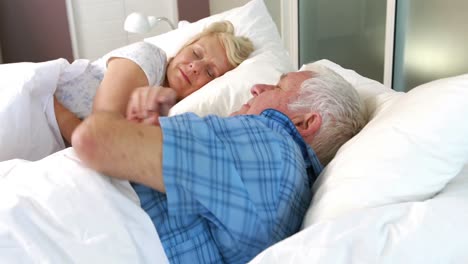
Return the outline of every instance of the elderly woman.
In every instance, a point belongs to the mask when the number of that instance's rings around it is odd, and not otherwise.
[[[234,36],[234,26],[228,21],[214,22],[200,33],[187,42],[175,56],[167,60],[164,52],[152,44],[140,42],[112,51],[101,59],[86,66],[85,70],[75,78],[69,78],[58,86],[55,95],[54,105],[56,118],[63,138],[69,143],[74,129],[78,126],[82,119],[94,111],[106,111],[118,113],[126,116],[132,113],[132,106],[127,107],[131,95],[137,87],[150,86],[164,86],[163,92],[159,94],[159,89],[154,88],[152,98],[171,98],[169,105],[184,98],[214,79],[221,76],[226,72],[236,67],[249,56],[253,49],[253,45],[249,38]],[[157,111],[158,117],[162,108]],[[152,109],[157,108],[157,104]]]

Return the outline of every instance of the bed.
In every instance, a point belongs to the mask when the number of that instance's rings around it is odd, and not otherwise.
[[[251,263],[467,263],[468,254],[465,250],[468,240],[465,236],[468,232],[466,203],[468,198],[468,129],[466,119],[468,115],[468,74],[437,80],[414,88],[407,93],[396,92],[375,81],[366,78],[353,71],[345,69],[330,61],[323,60],[316,62],[331,68],[343,76],[357,88],[368,108],[370,120],[363,130],[344,145],[318,178],[313,187],[314,195],[299,233],[269,248],[255,258]]]
[[[362,131],[342,147],[314,184],[314,196],[306,215],[300,232],[270,247],[253,259],[251,263],[464,263],[468,260],[465,249],[468,242],[468,210],[464,209],[468,201],[468,96],[468,75],[455,76],[419,86],[406,93],[396,92],[375,81],[327,60],[316,62],[332,69],[354,85],[367,106],[370,121]],[[72,148],[65,149],[53,116],[51,96],[57,81],[74,65],[60,59],[44,63],[29,63],[0,66],[0,160],[7,160],[0,163],[0,263],[167,263],[164,252],[150,219],[139,206],[138,198],[128,182],[114,180],[83,167]],[[262,0],[254,0],[243,6],[184,26],[176,30],[146,40],[163,48],[171,56],[192,35],[214,20],[230,19],[238,32],[251,38],[256,48],[254,54],[237,68],[212,82],[179,103],[171,111],[171,115],[191,111],[201,115],[211,114],[226,115],[237,108],[250,97],[249,88],[256,83],[275,83],[282,73],[295,70]]]

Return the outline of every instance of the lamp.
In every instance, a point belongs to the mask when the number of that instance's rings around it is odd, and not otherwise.
[[[148,32],[157,24],[162,21],[164,21],[170,25],[171,29],[175,29],[174,25],[169,19],[165,17],[145,16],[144,14],[136,12],[134,12],[127,16],[127,17],[124,23],[124,28],[127,32],[136,33],[144,33]]]

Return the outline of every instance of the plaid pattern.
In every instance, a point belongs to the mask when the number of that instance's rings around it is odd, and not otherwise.
[[[297,232],[311,199],[311,185],[322,168],[313,150],[306,145],[294,126],[285,115],[275,110],[265,110],[260,116],[239,116],[227,118],[212,116],[202,118],[190,113],[159,120],[163,129],[163,172],[166,191],[166,196],[142,185],[134,185],[144,210],[149,214],[159,234],[166,253],[171,263],[246,263],[267,247]]]

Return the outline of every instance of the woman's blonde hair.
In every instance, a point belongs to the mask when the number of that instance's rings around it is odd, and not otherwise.
[[[225,49],[227,58],[232,67],[236,67],[249,57],[249,55],[253,52],[254,48],[253,44],[249,38],[241,36],[234,35],[234,25],[229,21],[225,20],[223,21],[215,22],[211,24],[202,31],[193,37],[188,41],[185,44],[182,48],[184,48],[189,45],[197,41],[203,37],[207,36],[214,35],[220,40]]]

